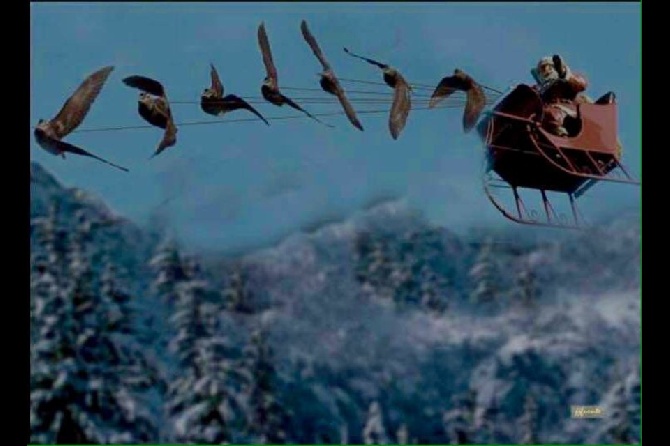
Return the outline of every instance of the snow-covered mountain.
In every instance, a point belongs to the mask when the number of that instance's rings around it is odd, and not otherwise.
[[[359,443],[376,441],[432,443],[465,442],[495,443],[529,441],[562,443],[635,441],[639,436],[640,281],[640,227],[637,218],[622,218],[591,232],[550,237],[517,232],[481,232],[467,237],[430,224],[399,201],[386,201],[343,220],[294,234],[277,245],[233,257],[189,251],[188,247],[167,244],[151,232],[115,215],[103,203],[83,191],[64,188],[38,164],[31,165],[31,218],[45,217],[56,199],[62,227],[74,231],[83,210],[90,219],[108,222],[92,234],[93,250],[103,250],[124,271],[139,314],[134,318],[138,341],[165,381],[158,384],[147,409],[161,419],[153,441],[257,441],[305,443]],[[604,420],[571,419],[570,405],[599,405],[605,408]],[[192,366],[213,360],[220,366],[198,370],[199,381],[189,381]],[[221,403],[212,408],[197,398],[206,387]],[[193,350],[190,362],[180,358],[181,352]],[[174,396],[191,388],[190,398]],[[188,431],[199,433],[197,437],[182,436]],[[187,314],[201,314],[192,323]],[[162,316],[147,319],[145,312]]]

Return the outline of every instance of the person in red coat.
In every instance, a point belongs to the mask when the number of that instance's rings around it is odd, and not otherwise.
[[[575,111],[564,104],[574,104],[579,95],[587,89],[588,82],[585,77],[572,71],[558,54],[551,57],[543,57],[532,71],[537,84],[535,88],[541,96],[544,103],[543,127],[547,130],[561,137],[569,136],[564,124],[567,116],[575,117]]]

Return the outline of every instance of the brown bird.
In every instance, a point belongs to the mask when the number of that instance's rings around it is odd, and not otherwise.
[[[368,58],[357,55],[344,48],[345,52],[352,56],[363,60],[382,69],[384,82],[395,90],[389,118],[389,128],[394,141],[398,138],[401,132],[404,128],[411,108],[411,88],[399,71],[387,65]]]
[[[429,102],[429,108],[433,108],[437,103],[451,95],[456,91],[462,91],[466,92],[466,103],[463,116],[463,127],[465,132],[469,132],[475,125],[480,115],[486,104],[486,96],[481,86],[476,82],[467,74],[459,69],[455,69],[454,74],[442,79],[434,91]]]
[[[253,107],[243,99],[235,95],[231,94],[224,96],[224,88],[217,71],[212,63],[210,73],[211,81],[211,86],[203,91],[201,98],[201,107],[204,112],[214,116],[218,116],[234,110],[243,109],[250,111],[262,120],[269,126],[269,122]]]
[[[258,41],[262,55],[263,60],[266,70],[266,75],[261,90],[262,96],[269,102],[277,106],[289,105],[291,107],[304,113],[311,118],[320,123],[329,127],[334,127],[323,122],[305,110],[289,98],[283,95],[280,91],[278,81],[278,73],[272,57],[271,49],[266,31],[262,21],[258,29]]]
[[[356,115],[355,110],[347,98],[343,89],[330,65],[323,54],[316,40],[308,28],[306,21],[304,19],[301,23],[301,29],[303,37],[310,47],[317,58],[320,62],[323,68],[323,72],[321,74],[320,85],[324,91],[337,97],[344,110],[347,117],[352,124],[357,128],[362,131],[364,130]]]
[[[138,100],[138,113],[147,122],[154,126],[164,129],[164,134],[155,152],[150,158],[155,157],[167,148],[175,145],[177,140],[176,135],[178,131],[174,122],[169,103],[164,87],[160,82],[150,78],[138,75],[135,75],[124,78],[123,82],[130,87],[141,90]]]
[[[80,125],[89,111],[91,106],[99,94],[107,79],[113,70],[114,66],[107,66],[95,72],[87,77],[65,103],[57,115],[51,120],[40,119],[34,131],[35,138],[40,147],[52,154],[65,158],[65,152],[93,158],[124,171],[129,171],[126,168],[116,165],[85,150],[63,141],[62,138],[68,135]]]

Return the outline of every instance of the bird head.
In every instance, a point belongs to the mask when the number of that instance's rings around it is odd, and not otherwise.
[[[48,124],[48,122],[43,119],[39,119],[38,122],[38,123],[35,129],[35,132],[42,131],[44,131]]]
[[[210,88],[205,88],[203,91],[201,96],[204,98],[212,98],[216,97],[216,94],[214,90]]]
[[[273,89],[277,89],[275,80],[267,76],[264,78],[263,85]]]
[[[141,92],[139,95],[139,101],[140,103],[149,104],[152,102],[152,99],[150,95],[144,92]]]

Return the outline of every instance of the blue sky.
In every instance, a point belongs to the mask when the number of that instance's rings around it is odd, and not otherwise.
[[[144,125],[136,110],[137,91],[124,86],[120,80],[131,74],[143,74],[162,81],[172,101],[196,101],[209,82],[209,62],[216,64],[227,92],[258,99],[264,71],[256,37],[258,24],[264,20],[283,87],[318,88],[319,64],[300,35],[299,22],[305,18],[337,74],[342,78],[381,81],[380,71],[343,53],[342,46],[393,65],[411,82],[433,85],[458,66],[483,84],[502,90],[517,83],[531,83],[529,71],[541,56],[559,53],[573,69],[588,76],[590,95],[596,97],[609,90],[616,91],[619,104],[619,131],[627,167],[639,177],[641,157],[641,3],[115,3],[31,3],[31,127],[41,118],[51,118],[86,75],[107,64],[116,68],[80,129]],[[474,225],[512,226],[493,209],[481,190],[482,147],[475,134],[462,134],[460,108],[411,112],[405,129],[396,142],[389,135],[386,114],[360,115],[366,132],[355,130],[343,116],[323,118],[337,128],[327,128],[305,118],[271,122],[270,128],[259,121],[180,127],[178,144],[149,161],[162,133],[158,128],[74,133],[67,140],[131,169],[127,175],[96,161],[73,156],[64,160],[42,151],[31,137],[31,159],[41,163],[66,185],[84,188],[102,197],[116,211],[142,224],[159,209],[185,241],[203,247],[227,249],[267,243],[324,216],[349,215],[378,196],[399,196],[424,213],[432,222],[458,230]],[[592,218],[639,207],[640,188],[601,183],[582,198],[581,209]],[[177,123],[217,120],[202,113],[196,104],[174,104],[172,109]],[[256,106],[267,117],[296,115],[292,111],[265,103]],[[336,105],[303,103],[312,113],[338,111]],[[391,89],[346,83],[344,88],[392,93]],[[289,97],[327,97],[325,93],[284,90]],[[218,120],[252,117],[241,111]],[[360,104],[358,110],[387,108]]]

